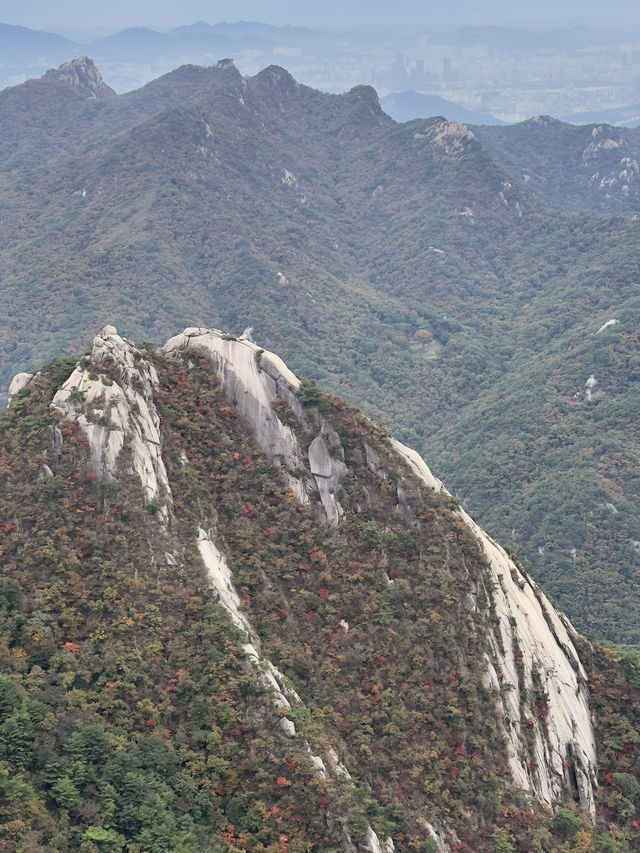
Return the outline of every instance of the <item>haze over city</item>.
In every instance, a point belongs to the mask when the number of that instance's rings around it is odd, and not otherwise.
[[[106,7],[78,2],[49,3],[5,1],[0,12],[0,88],[16,85],[83,54],[94,59],[108,85],[118,92],[130,91],[184,64],[211,65],[223,58],[231,57],[242,74],[253,75],[269,64],[282,65],[301,82],[327,92],[342,92],[361,84],[374,85],[387,111],[399,121],[437,113],[464,122],[489,124],[520,121],[542,113],[577,123],[602,121],[631,126],[640,122],[640,19],[635,5],[619,0],[604,7],[596,2],[507,3],[502,0],[481,4],[467,0],[447,5],[402,0],[392,6],[382,2],[340,4],[334,0],[314,8],[284,0],[272,3],[209,3],[191,0],[181,4],[118,1]]]
[[[565,0],[559,3],[546,0],[513,3],[506,0],[479,3],[474,0],[462,0],[446,5],[433,1],[405,0],[391,4],[378,0],[343,3],[332,0],[321,5],[302,4],[288,0],[277,0],[268,4],[254,0],[215,3],[192,0],[178,4],[117,0],[109,4],[87,4],[78,0],[52,3],[47,0],[33,0],[27,3],[5,0],[0,11],[0,18],[4,23],[76,33],[81,29],[96,30],[140,26],[169,28],[201,20],[213,23],[222,20],[256,20],[278,25],[289,25],[338,28],[344,26],[366,27],[376,25],[414,26],[524,24],[538,27],[550,24],[587,23],[597,22],[608,25],[626,25],[639,19],[638,4],[624,0],[615,0],[605,6],[596,0]]]

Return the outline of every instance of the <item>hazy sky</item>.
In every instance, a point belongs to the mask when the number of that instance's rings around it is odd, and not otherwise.
[[[0,0],[0,22],[58,31],[74,28],[119,28],[142,25],[164,28],[205,20],[210,23],[221,21],[254,20],[277,24],[292,24],[313,26],[352,27],[356,24],[418,24],[426,28],[444,23],[461,25],[470,24],[521,23],[544,25],[552,21],[559,22],[598,20],[619,24],[631,19],[637,21],[639,17],[638,4],[629,0],[610,0],[604,5],[601,0],[498,0],[454,0],[448,3],[436,0],[326,0],[319,4],[304,3],[299,0],[245,0],[210,2],[203,0],[182,0],[178,3],[153,0],[111,0],[107,3],[92,4],[86,0]]]

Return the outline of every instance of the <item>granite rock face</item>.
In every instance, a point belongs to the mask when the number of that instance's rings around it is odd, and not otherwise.
[[[224,394],[251,425],[258,443],[265,452],[281,464],[288,484],[299,501],[308,504],[311,494],[318,493],[329,525],[337,525],[342,513],[337,496],[342,478],[346,472],[339,438],[320,415],[309,419],[296,393],[301,383],[277,355],[262,349],[244,337],[237,339],[216,330],[189,327],[181,334],[171,338],[163,348],[165,355],[188,347],[196,347],[204,351],[220,382]],[[292,424],[283,422],[277,412],[278,404],[286,406],[300,433],[306,435],[317,433],[307,448],[303,447]]]
[[[9,401],[27,386],[33,377],[31,373],[22,372],[15,375],[10,384],[8,393]]]
[[[153,397],[153,392],[158,380],[155,368],[142,358],[131,342],[120,337],[114,326],[105,326],[94,339],[90,358],[83,359],[55,395],[51,404],[67,417],[76,420],[89,441],[92,468],[99,477],[116,482],[121,472],[121,451],[128,446],[130,469],[138,475],[148,501],[157,503],[160,516],[166,520],[172,499],[166,471],[161,453],[160,424]]]
[[[80,93],[90,98],[102,98],[116,95],[115,91],[105,83],[96,65],[90,58],[84,56],[64,63],[56,69],[50,69],[43,75],[43,79],[60,81],[71,85]]]
[[[471,530],[485,554],[491,574],[492,590],[500,626],[490,639],[492,656],[487,655],[483,683],[496,694],[496,715],[507,744],[509,765],[515,783],[533,792],[537,798],[551,804],[560,800],[564,791],[570,791],[595,816],[594,792],[597,760],[595,740],[585,672],[571,638],[575,631],[563,615],[558,613],[540,589],[490,536],[460,507],[457,514]],[[426,485],[445,494],[446,489],[416,452],[391,438],[391,444]],[[535,684],[540,685],[548,697],[548,716],[543,724],[529,703]],[[525,729],[534,733],[536,762],[526,762]]]
[[[459,507],[458,516],[469,528],[487,558],[499,627],[492,636],[483,681],[496,694],[496,715],[506,743],[510,770],[515,783],[549,804],[557,803],[568,790],[594,815],[595,811],[593,791],[596,767],[596,750],[585,673],[571,639],[574,631],[522,569]],[[347,472],[339,436],[318,413],[314,418],[302,408],[296,392],[301,384],[278,357],[245,340],[234,340],[214,330],[189,329],[166,344],[165,353],[187,346],[203,347],[221,382],[225,395],[249,421],[262,448],[272,455],[281,458],[295,496],[306,504],[315,490],[330,526],[339,526],[343,513],[339,500],[340,485]],[[391,438],[390,447],[404,460],[409,470],[431,489],[447,493],[443,484],[433,475],[420,455]],[[409,528],[417,523],[402,482],[397,482],[398,509]],[[275,399],[285,399],[297,419],[297,431],[281,422],[273,408]],[[548,717],[542,722],[530,704],[536,684],[548,695]],[[368,467],[382,479],[388,478],[378,455],[372,448],[363,448]],[[536,761],[527,761],[525,739],[533,735]],[[470,607],[474,608],[474,590],[469,590]]]
[[[343,461],[344,455],[338,436],[333,431],[329,432],[324,425],[322,431],[313,439],[308,449],[308,455],[310,470],[314,477],[321,500],[329,523],[334,526],[338,524],[343,514],[343,510],[337,498],[342,480],[348,469]]]

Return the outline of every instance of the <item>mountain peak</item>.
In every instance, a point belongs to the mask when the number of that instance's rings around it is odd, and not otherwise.
[[[237,71],[234,61],[230,58],[223,58],[217,62],[215,67],[220,70],[230,70]]]
[[[94,61],[88,57],[83,56],[64,63],[56,69],[50,69],[43,75],[43,79],[56,80],[69,84],[83,94],[91,98],[100,98],[117,94],[114,90],[105,83]]]
[[[371,104],[374,108],[380,109],[380,104],[377,91],[371,85],[361,84],[352,88],[348,93],[351,97],[365,101]]]
[[[491,584],[497,622],[489,631],[482,678],[487,689],[495,688],[496,713],[500,719],[507,718],[513,722],[503,730],[505,757],[513,783],[552,806],[570,792],[590,813],[595,813],[592,776],[597,762],[585,673],[573,643],[574,632],[531,579],[461,508],[455,507],[455,519],[486,562],[486,582]],[[276,464],[293,500],[310,510],[320,526],[339,530],[361,514],[361,506],[350,506],[345,480],[363,475],[355,458],[346,452],[340,434],[321,410],[311,412],[304,402],[309,391],[278,356],[247,340],[212,329],[191,327],[167,341],[160,356],[170,360],[198,352],[208,363],[222,393],[250,427],[256,444]],[[112,326],[106,326],[94,340],[91,358],[81,362],[53,397],[53,406],[66,420],[76,420],[87,439],[95,475],[102,479],[117,479],[120,453],[131,447],[130,469],[137,473],[148,500],[157,500],[160,520],[168,522],[173,511],[172,489],[161,451],[161,425],[157,405],[158,371]],[[391,438],[368,450],[368,464],[380,482],[396,482],[397,510],[410,531],[420,529],[418,507],[406,498],[417,486],[450,497],[416,452]],[[532,722],[534,711],[527,705],[538,688],[544,692],[547,714],[542,723]],[[523,763],[528,748],[532,757]],[[100,374],[108,372],[107,385]]]
[[[283,67],[275,65],[270,65],[262,70],[256,75],[255,79],[263,83],[273,86],[280,86],[286,89],[298,89],[299,85],[292,75]]]

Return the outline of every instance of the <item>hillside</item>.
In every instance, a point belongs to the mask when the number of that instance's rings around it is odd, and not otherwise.
[[[592,210],[613,213],[639,212],[640,204],[640,129],[599,124],[571,124],[562,122],[548,116],[537,116],[529,120],[509,127],[473,126],[474,133],[515,181],[523,182],[557,206],[567,210]]]
[[[164,851],[432,851],[500,851],[620,851],[637,849],[638,662],[587,644],[555,610],[526,572],[476,526],[418,456],[343,401],[294,376],[279,358],[245,339],[202,328],[185,329],[159,351],[140,350],[106,326],[81,361],[57,358],[33,377],[16,379],[12,404],[0,421],[1,522],[4,533],[0,562],[0,816],[3,850]]]
[[[70,83],[49,77],[0,93],[0,112],[6,141],[0,173],[1,379],[6,386],[15,371],[31,370],[55,354],[78,351],[96,326],[112,321],[134,340],[160,343],[178,326],[196,323],[241,332],[250,325],[264,344],[281,352],[296,371],[349,398],[426,455],[471,512],[518,552],[578,625],[600,637],[640,646],[639,609],[638,389],[635,347],[638,319],[638,221],[588,213],[564,214],[509,176],[467,128],[438,118],[397,124],[380,109],[374,90],[360,86],[343,95],[326,95],[298,84],[283,68],[271,67],[247,79],[228,60],[208,69],[184,67],[129,95],[89,98]],[[585,387],[593,374],[596,393]]]

